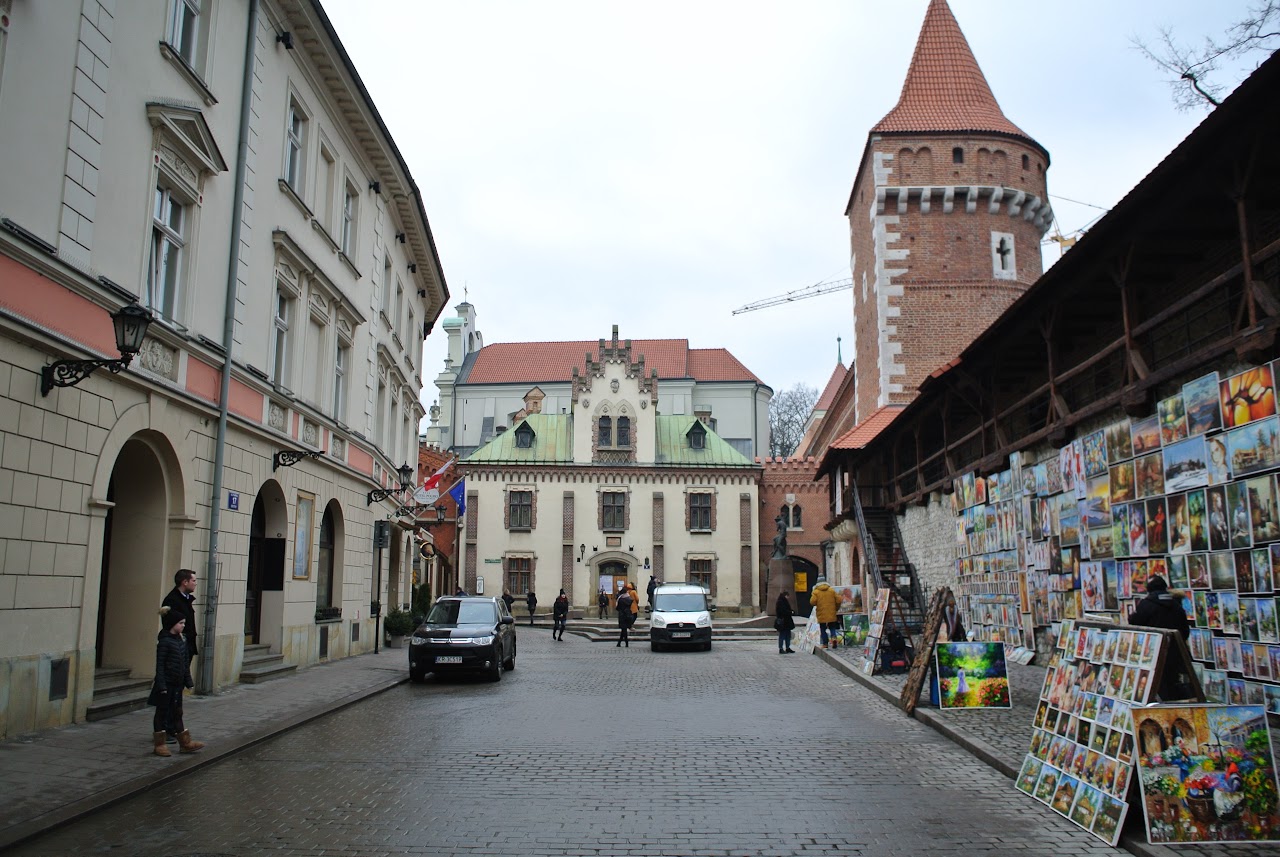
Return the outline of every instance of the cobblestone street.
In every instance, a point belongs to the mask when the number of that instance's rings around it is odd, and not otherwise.
[[[621,650],[573,636],[554,644],[543,630],[521,632],[518,668],[497,685],[470,679],[403,685],[19,847],[17,854],[289,854],[652,855],[971,854],[984,852],[1059,855],[1115,853],[1105,845],[1017,794],[1005,776],[812,656],[779,657],[768,642],[718,643],[712,653],[651,653],[645,645]]]

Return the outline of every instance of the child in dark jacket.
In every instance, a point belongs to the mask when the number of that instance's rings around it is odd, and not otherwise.
[[[183,724],[183,689],[193,687],[186,641],[184,637],[185,617],[181,612],[166,606],[160,609],[162,628],[157,637],[156,670],[153,686],[148,702],[157,708],[153,719],[154,755],[168,757],[172,755],[165,745],[166,732],[177,735],[181,752],[194,753],[205,745],[193,740]]]

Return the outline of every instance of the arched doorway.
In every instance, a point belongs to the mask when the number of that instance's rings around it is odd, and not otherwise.
[[[605,590],[609,597],[609,609],[613,610],[619,592],[630,578],[629,573],[632,565],[623,561],[615,560],[601,562],[597,567],[597,592],[601,589]]]
[[[341,508],[336,500],[331,500],[326,506],[322,516],[319,535],[316,592],[317,618],[326,613],[340,616],[343,586],[344,529]]]
[[[816,564],[801,557],[790,556],[795,582],[795,594],[796,598],[795,611],[797,615],[808,616],[810,609],[810,594],[820,572]],[[772,604],[765,607],[770,608]]]
[[[282,639],[287,522],[287,508],[283,491],[277,481],[269,480],[260,487],[255,499],[251,520],[248,559],[246,577],[244,631],[246,645],[264,643],[278,652]]]
[[[131,436],[120,448],[107,483],[106,499],[113,504],[105,518],[98,605],[95,666],[128,668],[140,675],[152,675],[155,663],[155,633],[159,628],[158,609],[166,591],[173,586],[173,572],[178,568],[181,554],[181,533],[171,521],[173,509],[181,509],[183,494],[180,466],[167,438],[155,432],[141,431]]]

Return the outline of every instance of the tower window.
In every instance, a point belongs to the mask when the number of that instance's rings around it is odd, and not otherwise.
[[[1022,168],[1024,170],[1029,170],[1030,164],[1030,160],[1028,155],[1024,154],[1021,158]]]
[[[964,164],[964,152],[962,147],[955,147],[952,151],[953,164]]]

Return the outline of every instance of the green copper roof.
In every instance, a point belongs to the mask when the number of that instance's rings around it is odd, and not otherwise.
[[[569,415],[545,414],[530,414],[507,431],[497,436],[470,454],[464,461],[471,463],[565,464],[573,462],[573,445],[572,420]],[[516,431],[525,423],[534,431],[532,448],[517,448],[516,443]]]
[[[514,464],[573,464],[573,423],[570,415],[532,414],[476,450],[464,460],[468,463]],[[754,463],[707,428],[703,449],[690,448],[688,433],[697,421],[696,417],[657,415],[656,420],[656,465],[684,467],[752,467]],[[517,448],[516,443],[517,430],[525,423],[534,431],[532,448]]]

